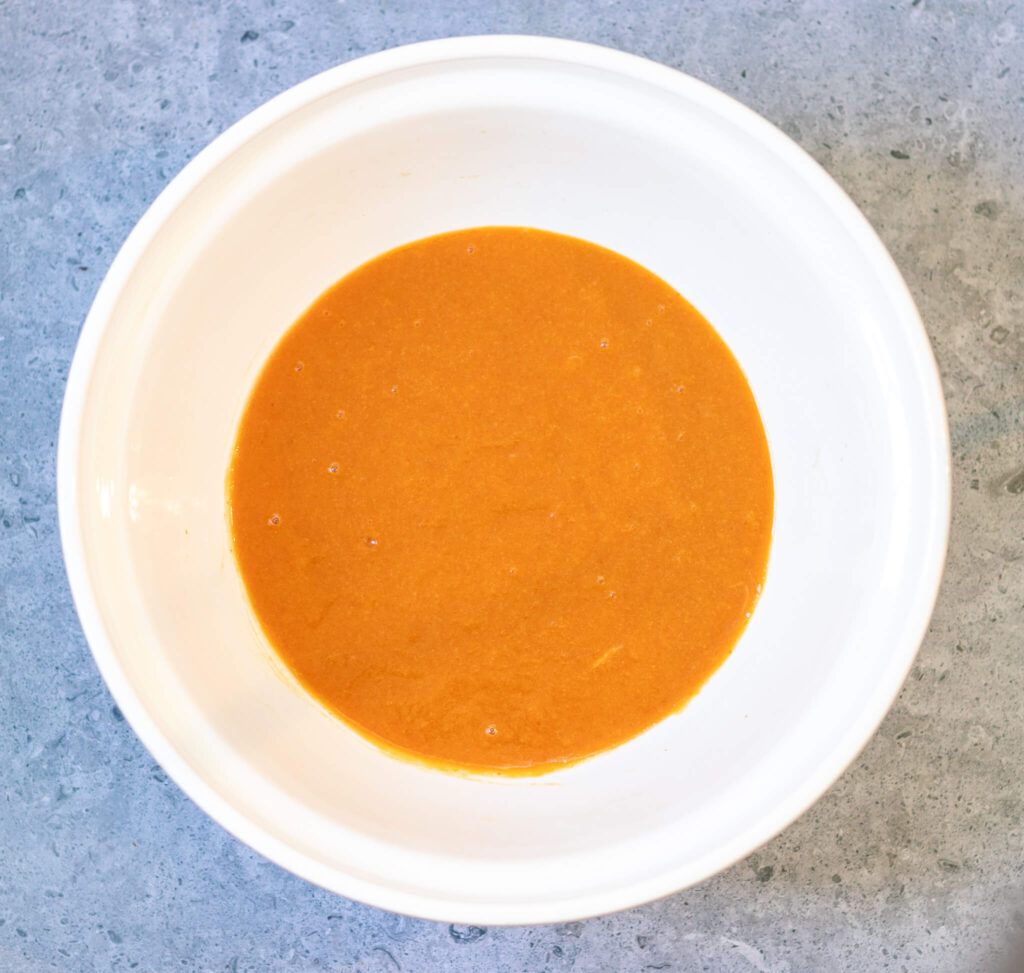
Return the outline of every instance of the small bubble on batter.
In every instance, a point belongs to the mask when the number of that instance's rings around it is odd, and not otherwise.
[[[339,465],[337,463],[333,463],[328,466],[328,473],[337,473],[339,469]]]
[[[517,569],[514,567],[510,567],[508,572],[510,575],[514,575],[517,573]]]
[[[369,547],[374,548],[378,546],[379,542],[377,538],[371,537],[367,537],[365,540],[365,544]]]
[[[278,514],[273,514],[267,521],[268,525],[273,526],[277,526],[280,522],[280,518]]]
[[[616,597],[616,593],[614,591],[610,592],[609,592],[608,596],[610,599],[614,599]]]
[[[294,368],[295,372],[301,372],[304,366],[302,362],[300,361],[301,362],[297,362]]]
[[[609,344],[608,340],[602,340],[600,343],[600,347],[603,348],[607,348]]]
[[[338,410],[336,414],[336,418],[341,419],[345,418],[346,415],[345,410]]]
[[[392,386],[389,390],[393,393],[397,392],[398,388],[397,386]]]
[[[604,584],[605,580],[604,576],[597,576],[597,583],[600,584]]]
[[[676,386],[676,391],[680,393],[684,392],[686,387],[682,384],[680,384]]]
[[[497,730],[494,725],[490,725],[485,728],[485,733],[492,736],[497,734]]]
[[[473,253],[475,248],[471,246],[469,248],[468,246],[466,251],[469,255]]]

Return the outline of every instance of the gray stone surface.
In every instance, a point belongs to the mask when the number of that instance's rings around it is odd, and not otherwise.
[[[1024,5],[964,0],[896,0],[890,3],[537,0],[479,3],[462,0],[65,0],[59,3],[0,1],[0,971],[184,970],[725,971],[951,971],[1012,969],[1024,932],[1024,274]],[[387,46],[445,35],[490,32],[548,33],[612,45],[676,66],[731,93],[782,127],[829,170],[879,229],[917,298],[940,364],[950,413],[954,458],[954,520],[947,574],[929,635],[897,704],[861,757],[815,808],[759,852],[703,885],[628,913],[555,927],[471,931],[394,916],[346,901],[295,879],[226,835],[171,784],[123,722],[92,663],[69,598],[57,533],[53,468],[59,406],[77,333],[100,279],[136,218],[178,169],[217,133],[268,97],[328,66]]]

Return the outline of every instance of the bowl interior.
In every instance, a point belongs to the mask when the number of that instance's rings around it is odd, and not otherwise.
[[[339,892],[396,910],[447,920],[509,922],[562,919],[627,906],[705,877],[768,838],[813,800],[863,744],[893,697],[917,647],[934,595],[944,545],[948,490],[944,418],[927,343],[898,275],[866,224],[820,170],[767,124],[696,82],[621,55],[554,42],[504,47],[464,43],[414,56],[391,52],[316,78],[244,122],[187,169],[140,225],[98,297],[77,362],[62,439],[61,495],[72,583],[96,657],[125,713],[160,761],[221,822],[278,862]],[[481,779],[438,773],[383,755],[311,702],[277,662],[251,616],[229,547],[224,480],[237,423],[262,363],[284,331],[323,289],[360,263],[393,246],[445,230],[493,224],[527,225],[575,235],[621,252],[659,274],[699,308],[732,348],[752,385],[769,436],[776,486],[774,542],[763,598],[734,653],[691,704],[630,744],[566,770],[536,779]]]

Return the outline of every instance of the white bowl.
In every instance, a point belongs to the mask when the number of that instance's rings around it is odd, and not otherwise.
[[[125,717],[167,772],[214,819],[270,859],[315,883],[366,903],[427,918],[480,923],[545,923],[623,909],[698,882],[750,852],[792,821],[833,782],[872,734],[901,685],[928,623],[944,560],[950,503],[948,434],[935,363],[912,300],[883,246],[851,202],[817,165],[774,127],[723,94],[670,69],[612,50],[552,39],[491,37],[436,41],[375,54],[319,75],[266,104],[219,137],[169,185],[133,230],[103,283],[84,327],[69,378],[60,434],[58,492],[62,536],[72,592],[97,663]],[[450,229],[490,224],[528,225],[571,234],[611,248],[657,272],[699,308],[732,348],[752,385],[768,434],[776,485],[774,541],[763,598],[732,656],[686,708],[620,749],[537,779],[484,779],[438,773],[381,753],[311,702],[276,661],[252,619],[229,547],[224,480],[237,423],[261,365],[284,331],[321,291],[355,266],[398,244]]]

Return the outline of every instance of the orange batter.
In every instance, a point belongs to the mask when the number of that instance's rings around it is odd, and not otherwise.
[[[533,229],[491,227],[444,234],[398,248],[365,264],[325,292],[282,338],[257,382],[241,423],[228,484],[235,554],[256,615],[277,652],[306,689],[343,720],[384,746],[448,767],[541,772],[617,745],[682,707],[727,657],[754,607],[766,569],[773,513],[773,483],[765,435],[750,389],[732,354],[700,314],[663,281],[620,255],[580,240]]]

